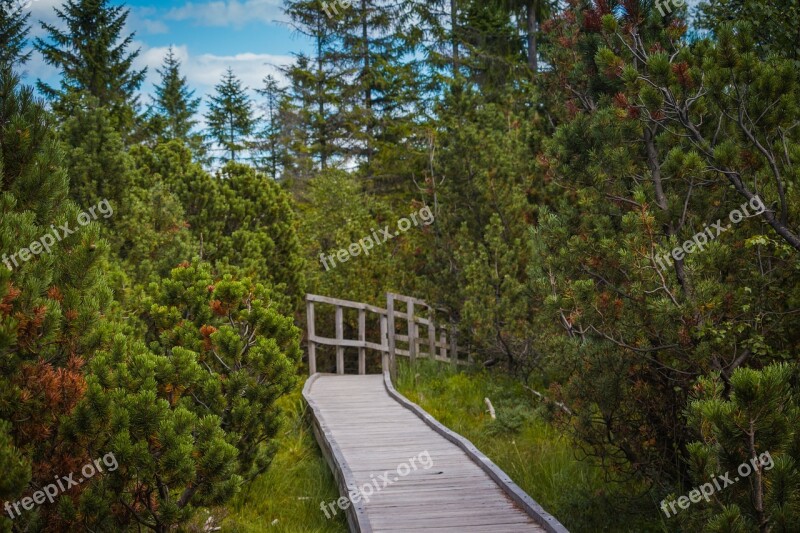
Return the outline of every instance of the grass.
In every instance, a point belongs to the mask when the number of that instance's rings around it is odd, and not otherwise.
[[[301,394],[301,385],[295,392],[281,399],[280,403],[286,415],[286,420],[277,442],[278,450],[270,469],[255,480],[249,488],[245,488],[234,503],[229,507],[229,513],[222,525],[222,531],[237,533],[273,532],[278,533],[346,533],[348,529],[342,512],[328,520],[320,509],[320,503],[332,501],[339,497],[334,479],[319,449],[309,424],[304,415],[306,407]]]
[[[397,390],[427,411],[444,425],[468,439],[502,469],[525,491],[573,532],[588,531],[658,531],[660,520],[643,518],[641,509],[650,510],[650,501],[633,503],[625,495],[635,493],[634,488],[606,482],[600,470],[588,462],[576,459],[573,443],[546,421],[538,412],[537,400],[517,382],[502,374],[483,371],[475,373],[455,372],[445,365],[421,359],[414,370],[404,360],[398,362]],[[489,398],[496,411],[496,421],[488,413],[484,398]]]

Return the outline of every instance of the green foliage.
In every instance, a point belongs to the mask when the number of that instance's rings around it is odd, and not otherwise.
[[[248,147],[249,138],[253,134],[255,127],[255,120],[253,116],[252,103],[240,81],[229,67],[219,84],[215,86],[216,94],[210,97],[208,112],[205,116],[208,125],[209,135],[226,154],[218,159],[222,161],[236,161],[237,155]]]
[[[694,387],[687,414],[688,422],[700,439],[688,446],[693,479],[699,484],[723,472],[736,472],[736,482],[718,493],[710,503],[701,502],[685,520],[685,527],[716,531],[726,529],[728,524],[738,523],[753,530],[768,531],[792,531],[800,519],[800,473],[798,466],[800,447],[800,406],[797,401],[796,367],[786,364],[774,364],[760,370],[739,368],[730,376],[729,391],[719,375],[701,379]],[[743,477],[745,470],[742,464],[748,464],[748,478]]]
[[[423,408],[448,428],[468,439],[502,469],[524,490],[572,531],[656,531],[655,521],[651,516],[657,512],[647,494],[634,499],[629,495],[645,491],[636,483],[616,484],[605,480],[598,465],[575,457],[573,444],[565,435],[543,419],[540,413],[540,401],[520,385],[518,381],[500,372],[454,372],[440,363],[421,359],[413,369],[402,360],[398,364],[398,390]],[[489,398],[496,409],[497,420],[492,421],[483,398]]]
[[[117,325],[117,334],[93,357],[87,377],[88,391],[62,431],[66,439],[98,453],[114,452],[120,467],[89,486],[78,501],[73,519],[92,529],[113,529],[141,524],[156,531],[164,531],[188,521],[199,507],[224,506],[244,484],[268,467],[275,452],[274,438],[283,418],[275,402],[295,385],[295,368],[299,359],[299,332],[290,318],[280,315],[265,288],[246,279],[238,281],[229,276],[215,278],[208,263],[198,262],[174,268],[169,277],[148,287],[146,297],[138,305],[139,315],[147,330],[144,341],[138,340]]]
[[[161,69],[157,71],[161,78],[161,84],[155,87],[156,95],[154,105],[156,115],[162,119],[165,127],[163,137],[170,139],[181,139],[186,141],[190,140],[190,132],[197,123],[193,118],[197,111],[200,104],[200,98],[194,98],[194,91],[188,88],[186,77],[181,74],[181,62],[176,56],[171,46],[165,57]]]
[[[12,67],[25,64],[30,59],[32,52],[25,52],[29,29],[28,22],[31,14],[26,12],[24,7],[16,0],[0,0],[0,68]]]
[[[0,460],[4,477],[0,497],[13,501],[27,492],[50,482],[54,473],[86,461],[87,451],[60,439],[59,430],[62,419],[70,414],[86,390],[83,368],[87,359],[91,358],[102,335],[99,321],[111,297],[103,275],[108,247],[100,238],[98,224],[79,227],[76,219],[79,211],[68,197],[68,183],[63,154],[53,136],[49,118],[41,102],[35,99],[30,88],[20,87],[17,79],[5,69],[0,75],[0,249],[4,263],[0,270],[0,382]],[[24,529],[40,521],[50,522],[56,527],[60,522],[53,509],[41,509],[16,518],[15,526]],[[41,247],[25,261],[20,251],[50,234],[49,250]],[[74,233],[56,238],[52,232],[67,223]]]
[[[113,125],[125,136],[133,126],[138,99],[136,93],[145,78],[146,69],[136,71],[131,67],[139,54],[139,50],[127,52],[135,35],[122,35],[130,12],[122,6],[110,6],[108,0],[66,0],[62,7],[54,9],[61,24],[57,25],[45,23],[40,24],[47,34],[47,38],[35,38],[35,48],[43,57],[46,63],[60,70],[61,74],[60,88],[56,89],[40,81],[37,86],[48,98],[55,101],[54,107],[64,117],[71,117],[74,110],[87,101],[82,99],[87,95],[109,109]]]
[[[399,268],[395,255],[399,240],[393,240],[369,250],[369,255],[361,254],[343,263],[335,258],[337,251],[371,235],[373,230],[395,224],[393,217],[385,204],[367,195],[358,179],[342,171],[330,170],[321,174],[310,184],[305,200],[301,205],[302,221],[301,232],[305,254],[311,264],[308,283],[310,292],[356,301],[372,302],[378,304],[385,301],[385,287],[395,283]],[[321,257],[333,254],[334,260],[326,257],[324,264]],[[341,206],[349,206],[345,211]]]
[[[209,374],[196,388],[189,387],[199,415],[211,413],[220,419],[220,424],[230,442],[238,449],[238,471],[246,480],[266,469],[274,452],[270,442],[277,430],[280,418],[274,402],[295,385],[295,368],[300,359],[299,332],[292,319],[281,315],[271,293],[264,286],[245,279],[239,281],[228,275],[215,280],[207,263],[195,265],[184,265],[173,270],[170,278],[150,286],[142,319],[148,324],[150,347],[160,353],[188,349],[197,354],[198,361]]]
[[[306,406],[298,387],[295,391],[279,400],[278,404],[286,414],[286,420],[277,438],[276,446],[277,451],[269,471],[256,478],[246,491],[242,492],[233,503],[227,518],[221,525],[225,531],[236,533],[258,533],[268,528],[280,533],[314,532],[331,533],[344,533],[348,530],[344,513],[340,512],[328,519],[319,507],[321,502],[333,502],[339,498],[337,485],[328,465],[320,452],[306,414]]]
[[[698,5],[698,26],[716,32],[720,31],[722,25],[729,22],[746,22],[752,26],[761,58],[773,53],[796,61],[800,60],[800,52],[797,45],[800,35],[796,21],[800,15],[800,6],[792,0],[782,0],[765,3],[751,0],[705,0]]]

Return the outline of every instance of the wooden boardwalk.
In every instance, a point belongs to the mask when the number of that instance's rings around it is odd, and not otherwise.
[[[511,481],[509,477],[466,440],[443,427],[420,408],[397,393],[387,372],[382,375],[341,375],[313,374],[307,382],[303,394],[310,407],[317,439],[337,479],[341,495],[358,494],[346,511],[350,530],[356,532],[411,532],[415,531],[481,533],[548,532],[567,532],[565,528]]]

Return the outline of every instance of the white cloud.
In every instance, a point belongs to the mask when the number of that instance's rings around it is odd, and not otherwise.
[[[172,20],[193,22],[200,25],[220,27],[240,27],[252,22],[258,22],[271,24],[277,21],[285,20],[281,0],[226,0],[204,3],[198,3],[188,2],[180,7],[169,10],[166,14],[165,18]]]
[[[220,55],[208,54],[192,55],[186,45],[172,45],[175,54],[182,64],[182,70],[191,86],[201,92],[206,92],[219,82],[228,67],[232,68],[237,77],[250,89],[259,88],[264,77],[269,74],[281,80],[285,79],[278,67],[290,64],[295,59],[290,56],[253,53],[243,53],[232,55]],[[159,81],[156,69],[160,67],[170,47],[147,47],[144,43],[138,42],[133,47],[141,47],[142,51],[136,62],[136,68],[148,67],[149,82]]]
[[[235,74],[250,91],[251,97],[257,88],[262,87],[262,81],[267,75],[271,75],[283,83],[287,80],[277,67],[293,63],[294,57],[268,54],[244,53],[233,55],[218,55],[208,54],[192,55],[186,45],[173,45],[174,53],[182,64],[181,68],[191,89],[195,90],[197,96],[206,96],[214,92],[214,87],[220,80],[228,67],[232,68]],[[154,84],[159,82],[159,77],[156,71],[161,65],[169,47],[156,47],[148,48],[144,43],[136,42],[135,47],[142,46],[142,51],[136,62],[136,68],[148,67],[148,78],[143,89],[144,94],[151,94]],[[149,101],[149,97],[145,97],[144,101]]]

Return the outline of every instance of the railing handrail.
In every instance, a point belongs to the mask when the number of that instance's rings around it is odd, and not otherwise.
[[[312,376],[316,371],[316,346],[331,346],[336,348],[336,369],[338,374],[344,374],[344,348],[359,348],[359,374],[364,374],[366,367],[366,348],[382,352],[382,371],[390,371],[394,376],[396,367],[396,356],[407,356],[414,363],[419,356],[450,363],[454,365],[471,363],[471,358],[467,352],[467,360],[459,360],[458,354],[466,352],[458,346],[455,326],[451,323],[444,325],[437,324],[435,318],[437,311],[442,311],[417,298],[387,292],[387,309],[369,304],[313,294],[306,294],[308,333],[307,337],[308,345],[309,371]],[[333,305],[335,309],[335,338],[316,335],[316,319],[315,304]],[[358,309],[358,339],[344,339],[344,309]],[[380,342],[371,342],[366,339],[366,316],[368,312],[378,315],[380,322]],[[400,334],[396,332],[397,318],[406,323],[406,334]],[[416,315],[415,308],[426,308],[430,313],[428,318]],[[407,308],[405,312],[395,310],[395,302],[403,302]],[[397,341],[408,344],[408,349],[404,350],[397,347]],[[420,326],[426,326],[427,335],[420,335]],[[427,352],[418,349],[427,347]]]

